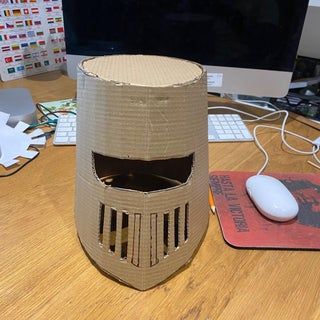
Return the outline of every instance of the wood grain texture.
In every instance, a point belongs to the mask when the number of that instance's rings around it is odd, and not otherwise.
[[[237,250],[227,245],[223,240],[216,216],[210,215],[210,222],[205,239],[193,261],[174,277],[163,284],[146,292],[140,292],[122,285],[99,272],[83,252],[77,237],[73,215],[74,201],[75,147],[55,147],[49,142],[38,158],[16,175],[0,179],[0,319],[192,319],[320,319],[320,257],[319,252],[275,250]],[[209,145],[209,157],[210,170],[236,170],[257,171],[263,163],[263,157],[253,143],[217,143]],[[25,87],[31,90],[34,100],[38,102],[72,97],[75,93],[75,82],[57,72],[53,72],[20,80],[0,84],[0,88],[15,87]],[[319,172],[305,162],[311,157],[294,155],[281,145],[278,132],[263,130],[258,134],[271,156],[270,164],[266,171],[283,172]],[[319,135],[319,131],[291,119],[288,128],[313,139]],[[296,147],[309,148],[305,143],[290,139]],[[212,99],[216,103],[222,100]]]

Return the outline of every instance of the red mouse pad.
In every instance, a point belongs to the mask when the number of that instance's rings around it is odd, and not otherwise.
[[[291,173],[281,174],[277,173],[271,174],[267,174],[280,180],[291,192],[296,199],[299,205],[299,209],[298,216],[293,220],[286,222],[276,222],[268,219],[261,215],[252,202],[246,192],[245,183],[248,178],[256,173],[244,172],[217,171],[210,173],[210,184],[223,236],[226,242],[233,246],[244,248],[279,248],[302,249],[320,249],[320,174],[303,174]]]

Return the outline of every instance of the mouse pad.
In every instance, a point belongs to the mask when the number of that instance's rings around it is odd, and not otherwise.
[[[295,173],[269,173],[267,174],[278,179],[289,189],[296,199],[299,205],[299,209],[298,216],[293,220],[286,222],[276,222],[268,219],[260,214],[246,193],[245,184],[247,178],[256,173],[244,172],[217,171],[210,173],[210,184],[214,199],[217,213],[224,238],[226,242],[235,247],[248,248],[320,249],[320,175],[312,173],[301,174]]]

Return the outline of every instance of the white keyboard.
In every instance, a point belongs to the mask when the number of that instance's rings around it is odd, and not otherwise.
[[[230,142],[253,141],[254,139],[241,118],[238,114],[220,114],[214,115],[210,114],[208,117],[208,138],[209,142]]]
[[[75,145],[76,143],[76,115],[72,114],[68,114],[64,115],[60,115],[57,123],[53,140],[53,144],[56,145]]]

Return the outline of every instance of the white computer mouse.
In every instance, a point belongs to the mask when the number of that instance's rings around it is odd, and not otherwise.
[[[296,217],[298,213],[299,209],[298,203],[291,193],[282,182],[277,179],[270,176],[262,175],[257,175],[249,177],[246,183],[246,189],[251,199],[254,203],[262,215],[270,219],[277,221],[288,221]]]

